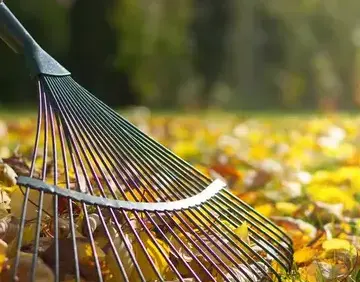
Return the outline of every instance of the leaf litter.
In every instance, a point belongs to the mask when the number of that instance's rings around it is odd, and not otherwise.
[[[358,252],[360,248],[360,148],[359,117],[330,116],[305,118],[230,118],[225,115],[214,118],[199,118],[183,115],[173,116],[147,115],[141,118],[135,110],[128,118],[153,137],[207,175],[224,179],[234,194],[254,207],[257,211],[270,218],[290,235],[294,243],[294,270],[290,275],[283,274],[283,281],[355,281],[360,275]],[[26,117],[16,120],[1,122],[5,132],[0,144],[0,281],[8,281],[14,259],[23,194],[16,185],[16,175],[28,175],[30,168],[31,151],[36,122]],[[156,281],[158,271],[169,281],[178,281],[170,270],[169,262],[176,262],[179,272],[185,277],[190,274],[189,267],[205,280],[198,262],[203,262],[203,253],[190,251],[192,246],[185,246],[180,243],[183,234],[174,229],[174,234],[167,230],[171,223],[159,223],[167,237],[157,236],[155,230],[139,231],[142,246],[131,232],[120,234],[112,221],[108,220],[108,229],[130,281],[139,281],[133,260],[135,258],[149,281]],[[96,212],[89,210],[90,231],[85,227],[80,209],[73,202],[73,209],[76,216],[76,241],[82,281],[93,281],[96,276],[92,254],[96,251],[105,281],[124,281],[111,248],[105,239],[104,229]],[[52,197],[45,198],[42,228],[38,251],[40,256],[37,263],[36,281],[51,281],[54,276],[54,245],[51,239],[53,232],[53,207]],[[75,281],[74,263],[69,258],[75,256],[66,207],[68,203],[59,201],[59,236],[61,281]],[[19,281],[26,281],[31,266],[36,226],[32,220],[36,215],[36,205],[29,205],[30,212],[25,227],[19,265]],[[224,226],[229,226],[245,244],[250,244],[247,222],[235,228],[223,222]],[[232,269],[239,281],[246,281],[243,272],[253,275],[249,270],[252,266],[239,264],[237,269]],[[130,223],[119,217],[118,222],[127,228],[139,228],[133,216]],[[141,248],[146,248],[157,269],[152,269]],[[96,241],[95,250],[88,242],[89,231]],[[152,196],[138,192],[134,196],[149,200]],[[69,171],[71,185],[75,185],[74,172]],[[80,179],[81,189],[86,189],[85,179]],[[60,185],[66,185],[65,177],[60,175]],[[175,246],[176,253],[170,248],[168,242]],[[35,176],[39,176],[40,172],[35,171]],[[189,277],[185,281],[195,281]]]

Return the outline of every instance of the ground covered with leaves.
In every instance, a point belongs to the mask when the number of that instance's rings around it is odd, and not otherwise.
[[[142,130],[166,146],[209,176],[225,180],[233,193],[280,226],[291,236],[294,244],[294,271],[287,277],[287,281],[360,281],[358,253],[360,244],[360,116],[276,116],[266,117],[229,114],[189,115],[165,115],[153,114],[144,109],[128,113],[127,117]],[[0,271],[7,259],[7,252],[13,247],[16,230],[12,230],[8,220],[9,215],[19,217],[19,210],[14,210],[13,203],[17,200],[17,190],[12,173],[15,156],[31,154],[36,126],[36,121],[34,117],[16,119],[8,117],[0,120],[0,156],[3,161],[0,167]]]

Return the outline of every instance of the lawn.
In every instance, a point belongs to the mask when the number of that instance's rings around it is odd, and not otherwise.
[[[360,276],[358,256],[360,227],[360,117],[355,114],[322,115],[310,114],[279,114],[229,113],[213,112],[194,114],[152,113],[145,109],[126,111],[126,117],[144,131],[204,173],[214,178],[221,178],[227,182],[231,191],[237,196],[283,228],[292,237],[295,251],[294,260],[294,271],[283,281],[360,281]],[[7,113],[0,116],[0,157],[6,160],[15,155],[29,155],[33,146],[36,122],[36,115],[16,115]],[[1,214],[3,217],[10,212],[16,188],[3,171],[0,177],[2,197],[0,203]],[[0,236],[6,243],[0,244],[0,269],[6,258],[6,246],[11,244],[6,228],[0,223]]]

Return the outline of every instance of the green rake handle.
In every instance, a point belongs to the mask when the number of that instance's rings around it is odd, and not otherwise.
[[[16,53],[24,55],[32,75],[37,76],[41,74],[57,76],[65,76],[70,75],[70,72],[68,71],[40,47],[19,21],[12,13],[2,0],[0,0],[0,38]]]

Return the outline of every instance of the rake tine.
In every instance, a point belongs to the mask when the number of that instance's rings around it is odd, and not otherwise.
[[[55,282],[59,282],[59,278],[60,274],[59,269],[59,222],[58,209],[59,211],[58,204],[58,196],[56,193],[54,196],[54,229],[55,251]],[[51,134],[53,149],[52,147],[53,152],[54,170],[53,172],[54,176],[54,185],[58,185],[58,160],[57,155],[56,136],[54,118],[54,114],[51,106],[49,102],[48,106],[48,110],[50,113],[50,118]]]
[[[13,281],[15,281],[20,258],[20,251],[22,243],[23,238],[23,234],[25,223],[27,206],[30,190],[29,188],[25,188],[26,190],[24,195],[24,199],[22,209],[20,221],[18,237],[16,247],[16,254],[14,263],[13,268],[13,273],[12,277]],[[42,96],[40,83],[38,84],[39,104],[38,112],[37,127],[35,141],[33,152],[32,162],[31,163],[30,172],[29,176],[32,177],[34,172],[35,166],[35,162],[37,157],[40,134],[42,121]]]
[[[235,274],[229,269],[227,265],[225,265],[211,249],[208,249],[212,254],[213,255],[218,258],[219,263],[223,265],[223,267],[224,267],[234,275],[233,277],[236,278]],[[84,129],[84,124],[82,123],[78,120],[77,121],[73,120],[73,124],[76,126],[78,124],[83,126]],[[226,254],[229,260],[230,259],[234,264],[235,262],[231,256],[229,256]],[[77,128],[73,131],[81,132],[85,130],[80,131],[79,128]],[[251,279],[248,275],[244,272],[244,275]],[[146,184],[150,185],[152,184],[147,182]],[[71,103],[71,105],[74,105],[76,103]],[[61,105],[62,104],[66,101],[62,101]],[[219,249],[219,245],[216,244],[216,245]],[[70,108],[70,104],[68,104],[69,107],[67,108]],[[90,141],[93,138],[89,138]],[[211,238],[209,237],[207,238],[211,240]],[[204,246],[207,248],[208,248],[205,244]],[[208,234],[204,233],[205,236]],[[96,162],[96,159],[93,160]],[[200,248],[197,249],[201,250]],[[231,249],[228,250],[232,251]],[[213,264],[213,265],[217,266],[214,264]],[[202,241],[201,239],[200,241]]]

